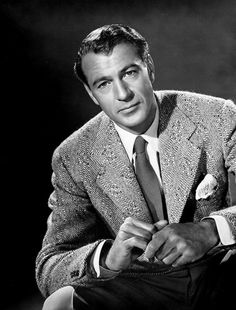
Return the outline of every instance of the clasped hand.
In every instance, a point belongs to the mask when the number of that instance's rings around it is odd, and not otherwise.
[[[197,223],[175,223],[169,224],[164,219],[154,224],[147,223],[130,217],[128,217],[121,226],[117,235],[109,251],[105,260],[105,263],[108,268],[112,270],[124,270],[128,268],[130,264],[142,254],[149,260],[155,257],[164,263],[175,267],[192,262],[200,258],[214,246],[218,242],[218,237],[209,222],[205,221]]]

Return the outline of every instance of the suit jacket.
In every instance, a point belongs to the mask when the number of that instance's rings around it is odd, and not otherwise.
[[[101,112],[69,137],[55,150],[52,161],[53,173],[52,182],[55,189],[48,202],[52,212],[48,219],[48,228],[44,239],[42,248],[37,257],[36,264],[36,276],[39,287],[45,296],[62,286],[69,285],[77,285],[86,286],[91,283],[103,281],[105,279],[95,279],[90,270],[90,262],[91,256],[100,241],[107,239],[114,239],[121,225],[127,217],[131,216],[146,222],[152,222],[151,215],[136,179],[133,168],[112,122],[105,114]],[[236,206],[230,206],[228,179],[228,172],[236,173],[236,107],[232,101],[188,92],[172,91],[159,91],[155,93],[158,100],[160,113],[159,128],[160,150],[160,162],[163,186],[166,201],[169,223],[178,222],[198,221],[211,214],[218,214],[224,216],[228,221],[236,238]],[[206,199],[196,200],[195,196],[197,187],[208,173],[213,177],[217,185],[212,195]],[[145,262],[141,256],[129,269],[123,272],[125,274],[140,269],[147,270],[151,264]]]

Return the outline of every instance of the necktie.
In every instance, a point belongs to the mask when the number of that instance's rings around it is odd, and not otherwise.
[[[138,136],[135,141],[134,148],[136,155],[135,165],[136,171],[136,176],[143,193],[145,199],[152,214],[154,222],[159,220],[164,219],[163,207],[162,194],[160,184],[155,172],[150,163],[147,157],[146,150],[146,146],[147,142],[140,136]]]

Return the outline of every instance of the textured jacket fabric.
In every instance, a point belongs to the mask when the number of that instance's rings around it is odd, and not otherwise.
[[[133,168],[112,122],[102,111],[63,142],[54,152],[52,163],[53,171],[52,182],[55,189],[49,199],[49,206],[52,211],[48,219],[48,228],[44,239],[42,248],[37,257],[36,264],[36,276],[39,287],[43,294],[47,296],[64,285],[87,286],[96,282],[105,281],[105,279],[96,279],[91,271],[91,256],[99,243],[103,240],[114,239],[121,225],[127,217],[131,216],[143,221],[151,223],[152,218],[136,179]],[[163,186],[166,201],[169,223],[180,222],[198,221],[211,214],[218,214],[224,216],[230,225],[236,239],[236,206],[231,206],[230,201],[228,183],[228,172],[236,173],[236,107],[232,101],[194,93],[177,91],[159,91],[154,93],[158,99],[160,116],[159,124],[160,162]],[[196,200],[195,196],[197,188],[207,174],[212,175],[217,184],[213,194],[206,199]],[[140,269],[146,270],[151,266],[141,256],[130,268],[121,274],[125,274]]]

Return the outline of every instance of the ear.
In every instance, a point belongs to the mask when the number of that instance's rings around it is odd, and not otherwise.
[[[147,67],[149,76],[151,83],[153,83],[155,79],[155,68],[153,60],[150,54],[148,54],[147,63]]]
[[[97,100],[92,93],[92,92],[88,85],[84,83],[84,86],[86,90],[90,97],[96,105],[100,105],[99,104]]]

